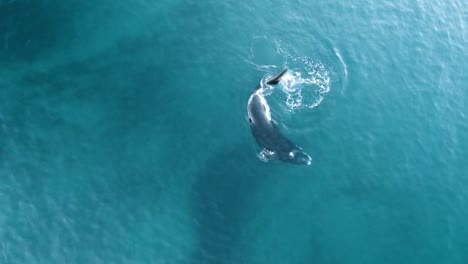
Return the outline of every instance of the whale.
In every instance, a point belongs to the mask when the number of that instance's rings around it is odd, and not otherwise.
[[[263,83],[261,82],[254,90],[248,100],[247,109],[250,127],[253,135],[257,143],[262,149],[258,155],[261,160],[267,162],[271,160],[279,160],[288,163],[302,165],[311,165],[312,158],[299,147],[295,145],[292,141],[285,137],[278,128],[277,123],[271,117],[270,107],[265,97],[265,91],[263,88]],[[282,77],[288,70],[287,68],[272,77],[271,77],[266,80],[266,85],[273,85],[278,84]]]

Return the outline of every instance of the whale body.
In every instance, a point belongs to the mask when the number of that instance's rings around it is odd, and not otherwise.
[[[259,154],[260,160],[267,161],[274,159],[278,159],[284,162],[296,164],[310,165],[312,160],[309,155],[282,134],[277,127],[272,119],[269,105],[263,93],[264,91],[261,85],[258,85],[254,92],[250,95],[247,106],[249,121],[252,133],[257,143],[263,148]],[[272,85],[277,84],[281,78],[287,71],[285,68],[284,70],[267,80],[265,84]]]

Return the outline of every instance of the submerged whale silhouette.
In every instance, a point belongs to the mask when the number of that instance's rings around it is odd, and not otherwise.
[[[260,159],[264,161],[268,161],[274,159],[278,159],[285,162],[296,164],[310,165],[312,160],[310,156],[284,136],[280,132],[271,118],[270,108],[263,94],[264,91],[262,85],[258,85],[249,98],[247,107],[249,120],[252,133],[258,144],[263,148],[259,155]],[[277,84],[281,78],[287,71],[285,68],[284,70],[267,80],[265,84],[272,85]]]

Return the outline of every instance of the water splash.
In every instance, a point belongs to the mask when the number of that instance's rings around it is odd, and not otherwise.
[[[260,84],[263,90],[265,96],[272,95],[274,91],[274,87],[265,84],[265,81],[283,67],[289,68],[289,71],[282,78],[278,87],[282,90],[284,96],[281,100],[286,111],[292,112],[302,109],[311,109],[319,106],[330,90],[332,73],[324,64],[310,57],[295,55],[287,44],[277,39],[271,39],[265,36],[256,36],[250,49],[250,59],[248,62],[258,70],[269,72],[269,76],[263,79]],[[265,59],[259,60],[261,56],[266,57],[276,57],[269,61]],[[259,48],[265,48],[266,51]],[[272,64],[274,62],[278,63]]]
[[[290,71],[287,72],[280,82],[281,88],[286,97],[285,103],[289,111],[306,108],[310,109],[314,108],[320,104],[330,90],[330,74],[323,64],[314,61],[308,57],[292,57],[289,65]]]

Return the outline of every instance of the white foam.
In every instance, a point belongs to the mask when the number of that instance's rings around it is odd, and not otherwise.
[[[323,64],[313,62],[313,60],[307,57],[298,57],[291,60],[294,62],[294,68],[286,73],[283,77],[280,82],[282,89],[286,96],[286,105],[289,111],[306,108],[311,109],[319,105],[330,90],[330,75]]]

